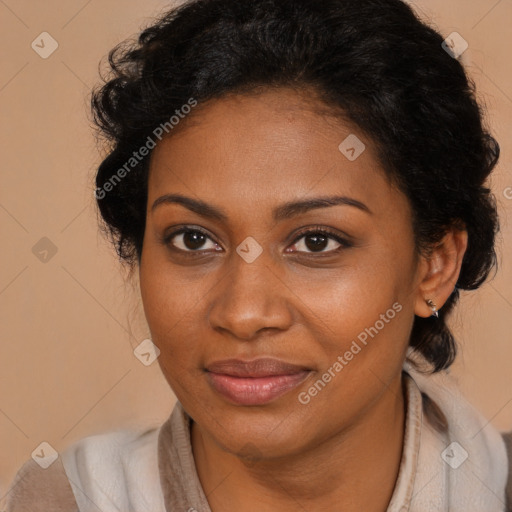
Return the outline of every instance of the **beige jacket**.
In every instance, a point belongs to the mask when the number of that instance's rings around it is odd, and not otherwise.
[[[178,401],[168,420],[159,428],[140,433],[121,431],[85,438],[69,448],[48,469],[41,469],[32,459],[20,469],[11,487],[7,508],[7,512],[167,512],[211,512],[196,471],[190,443],[190,418]],[[387,512],[428,512],[432,511],[475,512],[512,511],[512,479],[507,460],[512,460],[512,432],[502,436],[458,395],[448,376],[436,374],[435,378],[418,374],[408,366],[405,373],[407,410],[403,453],[398,478]]]

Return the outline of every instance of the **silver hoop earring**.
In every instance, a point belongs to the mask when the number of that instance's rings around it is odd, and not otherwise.
[[[432,312],[431,316],[435,316],[437,319],[439,316],[438,309],[435,303],[430,299],[426,299],[426,304],[431,308]]]

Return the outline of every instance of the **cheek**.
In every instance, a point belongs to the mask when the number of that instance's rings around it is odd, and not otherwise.
[[[165,330],[169,336],[179,328],[179,323],[186,316],[188,311],[193,311],[194,304],[198,302],[202,291],[198,288],[199,282],[191,282],[186,272],[172,266],[165,256],[165,252],[154,244],[145,242],[140,267],[140,283],[141,295],[147,320],[150,328],[155,337]]]
[[[405,257],[398,261],[392,250],[384,247],[370,247],[364,250],[360,250],[347,257],[342,266],[329,270],[315,270],[305,269],[287,277],[287,285],[304,305],[301,309],[309,316],[312,325],[325,326],[326,335],[335,342],[336,338],[345,339],[355,337],[358,333],[371,326],[397,302],[404,308],[403,301],[410,301],[410,283],[406,277],[411,271],[411,261]],[[389,316],[394,316],[395,311],[391,310]]]
[[[199,346],[195,341],[193,328],[194,318],[197,325],[197,314],[194,315],[194,305],[198,298],[181,281],[176,273],[165,272],[165,265],[158,264],[149,257],[141,261],[140,276],[140,286],[145,315],[151,334],[151,338],[160,351],[158,361],[162,374],[179,400],[183,403],[189,404],[187,397],[199,395],[198,384],[201,371],[197,368],[200,355]]]
[[[319,331],[312,334],[317,350],[310,350],[318,365],[316,375],[295,398],[297,407],[311,418],[322,418],[321,422],[313,420],[305,430],[304,436],[313,435],[320,422],[326,431],[336,430],[340,424],[348,424],[367,406],[388,390],[394,388],[393,383],[400,374],[411,328],[410,312],[396,297],[394,287],[384,280],[374,284],[369,293],[363,293],[357,284],[361,281],[348,279],[343,285],[331,286],[323,301],[310,302],[311,318],[322,318],[321,322],[315,320]],[[337,415],[325,416],[326,409],[338,411]],[[310,319],[310,331],[314,321]]]
[[[200,314],[205,308],[208,292],[215,284],[213,272],[205,276],[198,272],[188,272],[170,264],[161,250],[147,246],[143,252],[140,268],[140,287],[145,316],[151,333],[152,340],[160,350],[159,364],[168,381],[172,379],[175,383],[184,378],[195,377],[202,355],[201,349],[205,334],[200,332],[200,326],[205,324]],[[187,374],[183,373],[186,368]]]
[[[184,287],[178,278],[178,274],[171,274],[167,271],[166,264],[158,256],[158,252],[145,244],[140,266],[140,287],[145,316],[150,330],[153,342],[158,346],[161,352],[165,350],[168,338],[172,339],[179,334],[180,325],[179,320],[185,315],[189,294],[184,292]]]
[[[331,400],[342,401],[346,406],[352,399],[356,400],[366,393],[370,396],[396,377],[400,370],[408,343],[413,317],[410,280],[414,260],[405,249],[400,261],[390,248],[380,248],[359,253],[356,261],[320,279],[295,279],[293,291],[304,303],[302,308],[310,331],[316,329],[311,334],[318,344],[319,378],[327,372],[326,378],[330,382],[318,403]]]

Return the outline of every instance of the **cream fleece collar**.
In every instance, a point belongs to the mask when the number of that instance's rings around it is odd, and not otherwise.
[[[432,375],[422,374],[407,362],[404,367],[407,406],[404,446],[398,478],[387,512],[505,512],[505,488],[508,470],[506,450],[502,437],[462,396],[452,378],[445,372]],[[190,443],[190,418],[178,401],[168,420],[159,428],[138,435],[127,431],[115,432],[83,439],[64,452],[62,459],[66,473],[71,483],[80,512],[173,512],[179,510],[191,512],[211,512],[196,471]]]

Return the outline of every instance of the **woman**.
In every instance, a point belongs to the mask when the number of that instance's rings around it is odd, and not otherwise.
[[[417,19],[410,7],[399,0],[194,0],[172,11],[142,33],[136,45],[115,48],[109,57],[113,74],[92,96],[96,122],[112,145],[97,172],[95,196],[106,228],[122,260],[139,272],[143,305],[161,370],[179,400],[163,427],[143,433],[122,431],[89,437],[70,447],[57,462],[44,471],[31,462],[21,469],[12,490],[9,510],[198,512],[323,510],[336,511],[506,511],[508,464],[505,439],[462,398],[446,373],[456,354],[455,342],[446,322],[462,290],[478,289],[495,264],[494,240],[499,226],[493,197],[484,183],[500,157],[498,144],[485,128],[470,79],[440,34]]]

